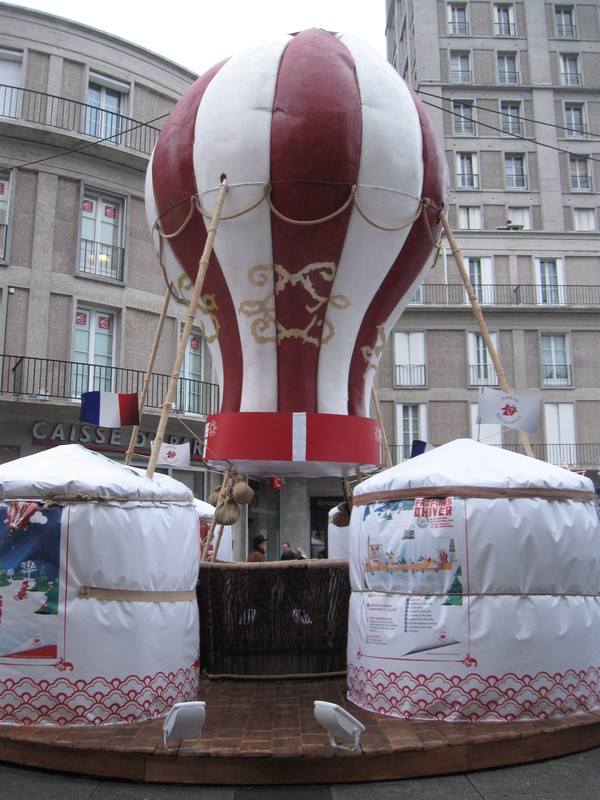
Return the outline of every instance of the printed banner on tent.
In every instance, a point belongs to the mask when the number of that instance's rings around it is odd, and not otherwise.
[[[516,395],[504,393],[500,390],[485,387],[480,388],[478,412],[477,412],[476,424],[496,424],[530,433],[536,433],[539,423],[541,404],[541,394]]]

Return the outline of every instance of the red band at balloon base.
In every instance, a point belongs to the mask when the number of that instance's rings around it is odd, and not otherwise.
[[[232,465],[236,472],[268,476],[279,475],[312,477],[345,475],[359,466],[368,471],[378,468],[381,462],[381,427],[377,420],[356,416],[294,412],[228,412],[209,416],[206,423],[204,447],[204,461],[210,466]]]

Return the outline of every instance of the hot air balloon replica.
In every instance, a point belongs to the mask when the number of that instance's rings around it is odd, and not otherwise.
[[[174,108],[159,137],[147,174],[146,209],[164,271],[179,298],[190,300],[220,192],[226,182],[226,194],[198,300],[204,331],[222,391],[221,411],[206,420],[205,459],[211,465],[228,465],[239,473],[312,477],[342,475],[360,465],[380,465],[381,424],[368,414],[374,373],[391,328],[423,279],[442,229],[438,217],[447,200],[448,182],[445,155],[422,104],[396,72],[380,55],[358,38],[311,29],[252,47],[212,68],[188,90]]]

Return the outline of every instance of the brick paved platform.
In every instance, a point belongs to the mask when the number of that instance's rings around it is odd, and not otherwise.
[[[0,726],[0,760],[16,764],[80,774],[148,782],[225,785],[365,782],[456,773],[524,763],[571,753],[600,746],[600,714],[586,714],[563,719],[516,723],[454,723],[405,721],[364,712],[345,699],[346,679],[286,682],[201,680],[199,698],[206,701],[206,718],[201,741],[194,747],[169,752],[163,747],[162,719],[100,728],[43,726]],[[361,753],[342,753],[331,750],[327,735],[314,720],[313,705],[315,698],[338,703],[363,722],[367,730],[361,735]]]

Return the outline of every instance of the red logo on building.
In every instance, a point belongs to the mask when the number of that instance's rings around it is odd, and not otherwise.
[[[116,208],[113,206],[106,205],[105,208],[105,216],[112,219],[116,218]]]
[[[87,314],[84,312],[77,312],[76,317],[76,324],[79,325],[85,326],[87,323]]]
[[[197,337],[191,337],[190,342],[190,346],[192,350],[196,350],[196,351],[200,349],[200,339]]]
[[[83,211],[87,213],[93,213],[94,209],[94,201],[90,199],[84,197],[82,207],[83,207]]]
[[[102,317],[102,316],[98,318],[98,328],[104,330],[110,330],[110,317]]]

